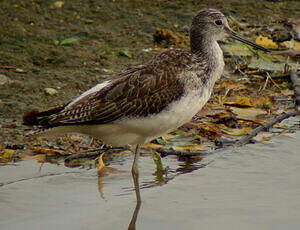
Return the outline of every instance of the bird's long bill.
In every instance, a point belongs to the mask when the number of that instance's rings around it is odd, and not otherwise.
[[[271,52],[270,50],[254,43],[247,40],[243,38],[242,38],[230,29],[226,27],[225,28],[226,32],[234,39],[246,44],[258,49],[262,50],[266,52]]]

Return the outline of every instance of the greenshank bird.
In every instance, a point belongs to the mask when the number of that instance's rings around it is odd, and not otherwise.
[[[47,130],[58,133],[77,132],[101,139],[104,143],[114,146],[135,145],[135,154],[132,169],[133,178],[136,182],[138,178],[138,161],[141,145],[175,129],[189,121],[206,103],[210,97],[215,83],[222,75],[224,65],[223,54],[218,42],[227,36],[269,53],[269,50],[242,38],[230,29],[226,18],[220,11],[210,9],[200,11],[193,19],[190,29],[190,41],[191,47],[190,51],[179,49],[170,49],[162,53],[146,63],[132,67],[118,74],[114,80],[108,80],[98,84],[86,91],[76,98],[63,105],[41,112],[30,112],[24,115],[24,125],[37,126],[31,133],[39,133]]]

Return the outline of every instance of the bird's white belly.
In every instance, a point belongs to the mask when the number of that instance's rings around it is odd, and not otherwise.
[[[56,127],[57,131],[68,132],[77,132],[89,135],[98,138],[107,144],[110,144],[114,146],[123,146],[127,144],[142,144],[177,128],[189,121],[205,104],[209,99],[211,92],[210,90],[203,90],[201,93],[197,92],[190,92],[179,100],[172,103],[164,110],[159,113],[147,117],[135,118],[129,118],[116,121],[110,124],[98,125],[88,125],[74,126]]]

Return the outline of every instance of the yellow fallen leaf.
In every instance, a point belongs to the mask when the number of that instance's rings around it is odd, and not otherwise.
[[[46,148],[42,147],[35,146],[31,146],[30,148],[34,153],[39,154],[45,154],[49,156],[64,155],[69,155],[69,154],[62,150]]]
[[[229,102],[223,103],[226,105],[236,106],[241,107],[252,107],[252,105],[247,97],[241,97],[237,98],[234,102]]]
[[[104,170],[105,164],[103,160],[103,155],[106,153],[102,153],[98,158],[98,173],[103,170]]]
[[[142,148],[149,148],[154,149],[161,148],[165,148],[166,149],[170,147],[166,147],[168,146],[152,143],[147,143],[143,145],[142,144]]]
[[[270,39],[261,35],[259,35],[256,40],[255,43],[256,43],[263,46],[267,48],[276,49],[278,49],[278,45]]]
[[[2,151],[0,151],[0,162],[6,163],[12,160],[13,158],[17,153],[17,151],[15,150],[9,149],[5,149]]]
[[[175,150],[181,151],[179,150],[196,151],[204,150],[205,148],[205,146],[203,145],[190,145],[186,146],[173,146],[171,147]]]
[[[251,132],[253,129],[249,127],[244,127],[240,129],[232,129],[228,128],[225,126],[226,127],[221,127],[222,132],[229,135],[236,136],[244,135]]]

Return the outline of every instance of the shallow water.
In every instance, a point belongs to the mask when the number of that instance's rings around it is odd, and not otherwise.
[[[136,229],[249,229],[299,229],[300,225],[300,131],[296,131],[296,138],[281,136],[273,139],[270,144],[256,144],[221,152],[207,157],[202,161],[190,164],[189,170],[185,170],[185,162],[180,162],[175,158],[167,157],[163,159],[163,164],[170,167],[169,181],[162,186],[152,186],[155,182],[155,166],[151,157],[147,156],[140,158],[140,182],[143,187],[141,194],[143,200],[136,224]],[[0,189],[0,230],[31,229],[81,229],[127,229],[135,207],[135,198],[130,171],[133,156],[127,156],[112,162],[109,166],[123,171],[103,178],[99,181],[97,176],[96,169],[67,168],[61,165],[46,164],[42,166],[34,161],[17,162],[16,166],[9,165],[0,168],[0,183],[5,183]],[[210,162],[206,167],[201,168],[201,164]],[[103,199],[99,191],[102,186]]]

